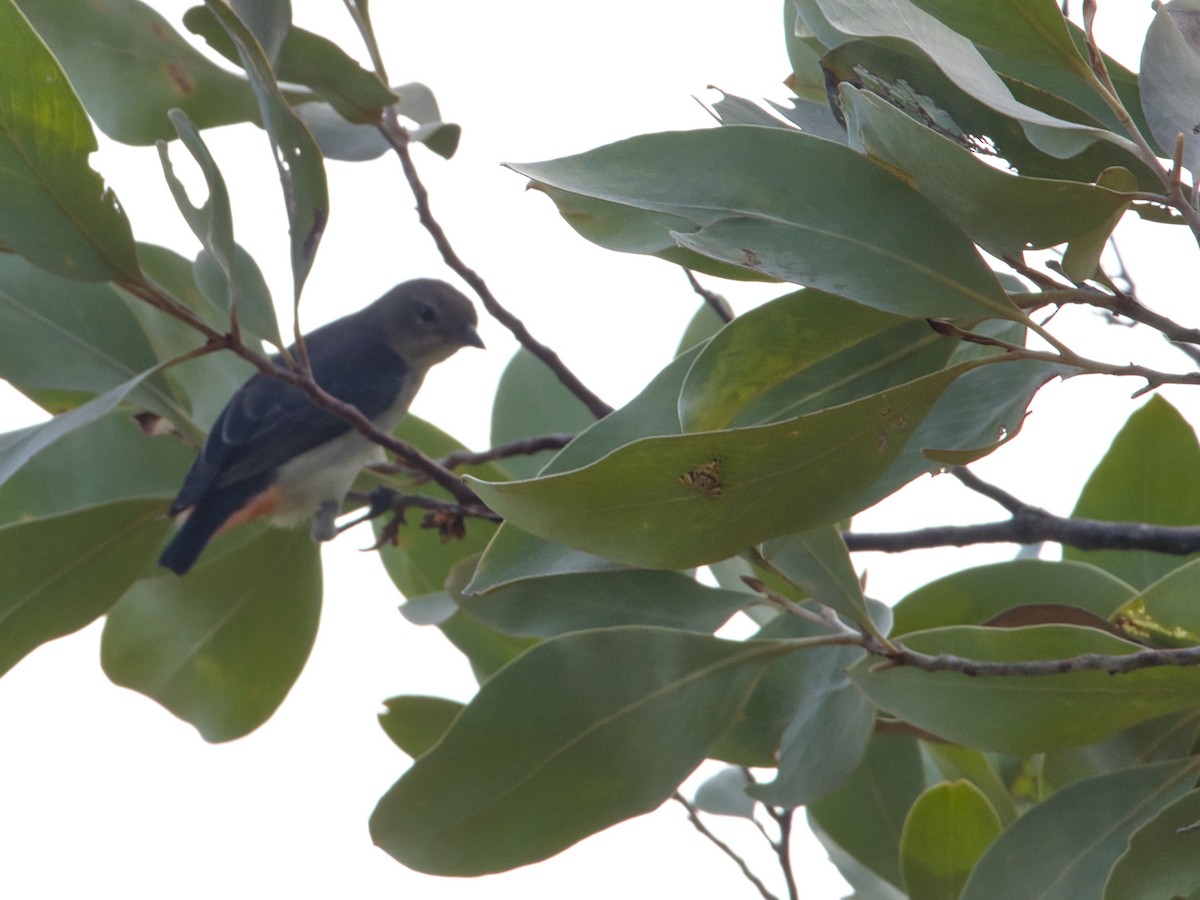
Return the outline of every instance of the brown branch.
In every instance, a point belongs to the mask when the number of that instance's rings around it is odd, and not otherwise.
[[[450,470],[463,466],[476,466],[489,462],[514,456],[530,455],[549,450],[560,450],[574,439],[575,434],[567,433],[555,433],[517,440],[482,451],[459,450],[448,454],[441,459],[441,465]]]
[[[902,666],[916,668],[930,672],[955,672],[974,677],[1018,676],[1040,677],[1088,671],[1098,671],[1113,675],[1126,674],[1142,669],[1169,666],[1189,666],[1200,665],[1200,646],[1183,648],[1155,649],[1149,648],[1128,654],[1116,655],[1090,653],[1068,658],[1001,662],[967,659],[948,654],[931,655],[912,650],[901,643],[894,643],[891,651],[870,647],[866,649],[886,658],[872,670]]]
[[[562,384],[578,398],[596,418],[602,418],[612,412],[612,408],[589,389],[565,364],[554,351],[534,338],[522,321],[499,303],[482,277],[463,262],[454,249],[443,229],[432,213],[428,192],[418,174],[410,152],[411,139],[408,131],[399,124],[394,110],[388,109],[379,127],[397,155],[415,200],[419,221],[430,235],[447,266],[462,278],[478,295],[489,314],[507,328],[522,345],[550,368]]]
[[[694,292],[700,296],[704,301],[723,322],[730,323],[735,317],[732,309],[723,296],[702,286],[696,278],[692,270],[685,268],[684,272]]]
[[[686,811],[688,820],[699,833],[712,843],[738,866],[745,878],[751,882],[765,900],[778,900],[778,898],[767,889],[765,885],[753,872],[741,856],[712,832],[699,817],[698,809],[677,791],[672,794],[672,799],[681,804]]]
[[[980,524],[936,526],[904,532],[884,533],[846,532],[843,537],[851,551],[905,552],[910,550],[984,543],[1006,543],[1029,544],[1051,542],[1086,550],[1142,550],[1174,555],[1189,555],[1200,551],[1200,526],[1170,526],[1141,523],[1060,517],[1024,502],[1002,490],[983,481],[965,469],[950,470],[964,485],[997,502],[1013,515],[1007,520]]]

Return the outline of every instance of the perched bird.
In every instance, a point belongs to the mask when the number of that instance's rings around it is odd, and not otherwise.
[[[279,524],[294,524],[312,515],[313,540],[331,540],[342,501],[361,467],[378,458],[381,450],[344,420],[315,406],[301,389],[258,372],[239,388],[222,411],[168,512],[182,517],[182,525],[158,560],[161,565],[181,575],[190,569],[208,542],[219,533],[260,516],[270,516]],[[465,346],[484,347],[476,329],[477,315],[471,302],[451,285],[430,278],[405,281],[365,308],[314,330],[304,339],[314,379],[329,394],[358,408],[384,431],[392,431],[404,415],[428,370]]]

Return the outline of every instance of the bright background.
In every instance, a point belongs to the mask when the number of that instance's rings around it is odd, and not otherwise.
[[[545,863],[481,880],[437,879],[407,871],[371,845],[365,822],[375,802],[409,764],[374,721],[383,699],[401,693],[432,693],[466,700],[476,688],[464,660],[434,631],[407,624],[395,610],[401,600],[375,561],[357,551],[371,542],[365,528],[327,547],[324,617],[312,658],[274,719],[243,740],[213,747],[150,700],[110,684],[98,668],[99,625],[38,649],[0,681],[0,891],[12,898],[127,897],[581,898],[625,896],[757,897],[731,863],[691,829],[677,803],[594,837]],[[414,4],[376,1],[372,11],[393,84],[422,80],[434,90],[445,118],[465,126],[460,152],[450,163],[414,148],[436,212],[462,257],[488,280],[495,294],[607,401],[621,405],[668,361],[698,301],[679,270],[660,261],[605,252],[576,237],[544,199],[498,163],[554,158],[639,133],[712,125],[696,96],[712,100],[709,83],[741,95],[786,99],[781,3],[611,1],[593,6],[535,2]],[[300,310],[305,330],[366,304],[395,282],[419,275],[448,276],[416,218],[398,164],[387,156],[373,165],[329,163],[332,217]],[[1132,380],[1094,379],[1051,384],[1037,397],[1023,435],[974,468],[982,475],[1056,513],[1067,513],[1111,436],[1134,408]],[[233,195],[237,237],[260,262],[286,316],[291,288],[282,204],[266,137],[249,125],[205,132]],[[476,448],[487,445],[492,391],[516,345],[498,325],[483,322],[487,353],[466,350],[433,371],[412,409]],[[198,247],[169,199],[153,149],[105,144],[93,162],[122,198],[138,237],[193,255]],[[1122,226],[1121,248],[1144,303],[1195,325],[1181,290],[1183,267],[1171,261],[1196,251],[1184,229],[1149,229],[1134,221]],[[1000,518],[1002,512],[947,478],[926,478],[858,519],[862,531]],[[1003,546],[900,555],[861,554],[871,595],[890,603],[939,574],[1013,554]],[[1081,311],[1067,311],[1053,325],[1076,349],[1122,362],[1140,347],[1139,361],[1173,370],[1190,368],[1186,357]],[[1104,48],[1135,69],[1150,9],[1102,1],[1098,30]],[[796,837],[795,866],[804,897],[822,900],[844,894],[846,888],[811,837]],[[347,14],[336,0],[294,0],[296,20],[365,59]],[[773,859],[751,825],[709,818],[711,826],[737,846],[774,891],[783,891]],[[41,414],[0,383],[0,431],[33,423]],[[742,311],[783,289],[707,281]],[[158,0],[154,3],[177,28],[188,2]],[[1184,390],[1165,394],[1195,422],[1200,409]],[[187,173],[186,155],[174,153],[176,169]]]

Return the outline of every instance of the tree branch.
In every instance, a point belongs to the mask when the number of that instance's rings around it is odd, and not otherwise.
[[[848,548],[853,551],[899,552],[949,546],[964,546],[982,543],[1007,543],[1028,544],[1051,542],[1086,550],[1142,550],[1174,555],[1189,555],[1200,551],[1200,526],[1171,526],[1143,523],[1060,517],[1024,502],[1002,490],[983,481],[964,468],[950,470],[964,485],[994,500],[1013,515],[1009,520],[979,524],[937,526],[904,532],[884,533],[846,532],[844,536]]]
[[[696,278],[692,270],[685,268],[684,272],[694,292],[700,296],[719,318],[727,324],[735,318],[733,311],[723,296],[702,286]]]
[[[482,277],[464,263],[457,254],[441,226],[432,213],[428,192],[420,178],[410,152],[411,139],[407,130],[399,124],[395,111],[388,109],[379,127],[398,157],[416,203],[419,221],[430,235],[447,266],[459,275],[476,292],[489,314],[507,328],[521,344],[550,368],[565,387],[578,397],[596,418],[602,418],[612,412],[612,408],[589,389],[562,361],[554,351],[534,338],[522,321],[500,304]]]
[[[745,878],[751,882],[765,900],[778,900],[778,898],[768,890],[763,882],[756,876],[742,857],[727,844],[717,837],[704,823],[700,818],[698,809],[680,793],[677,791],[672,794],[672,799],[681,804],[686,811],[688,820],[698,832],[712,843],[738,866]]]

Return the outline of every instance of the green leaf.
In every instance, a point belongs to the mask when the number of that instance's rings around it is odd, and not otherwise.
[[[1064,748],[1046,753],[1043,758],[1040,773],[1040,790],[1046,796],[1073,782],[1133,766],[1188,757],[1192,755],[1200,734],[1200,720],[1192,708],[1183,713],[1164,716],[1128,728],[1105,740],[1084,747]]]
[[[963,369],[959,368],[939,372],[864,399],[772,425],[728,431],[644,439],[625,445],[587,467],[525,481],[492,483],[469,479],[487,505],[522,530],[627,564],[655,568],[683,568],[723,559],[769,538],[834,522],[858,510],[858,496],[882,474],[937,398]]]
[[[88,164],[88,157],[98,146],[83,106],[59,64],[12,0],[0,0],[0,197],[0,246],[19,254],[48,271],[73,280],[96,281],[138,277],[138,267],[131,228],[115,195]]]
[[[104,3],[73,3],[67,16],[61,0],[20,0],[19,5],[60,61],[100,129],[113,138],[126,143],[143,145],[176,136],[167,118],[167,110],[180,107],[200,129],[257,119],[257,110],[247,81],[218,67],[187,43],[156,10],[137,0],[108,0]],[[136,102],[131,102],[131,91],[135,92]]]
[[[1072,512],[1072,517],[1117,521],[1130,521],[1158,525],[1200,525],[1200,445],[1191,426],[1168,401],[1157,395],[1130,416],[1087,481]],[[1140,551],[1101,550],[1088,552],[1064,546],[1063,559],[1080,560],[1106,570],[1137,588],[1144,588],[1168,572],[1195,558]]]
[[[574,394],[570,392],[544,363],[523,347],[514,355],[500,377],[493,404],[491,422],[491,445],[500,446],[520,439],[555,433],[573,434],[586,428],[596,420]],[[504,468],[517,477],[531,477],[537,474],[553,454],[549,450],[537,454],[512,456],[503,461]]]
[[[857,304],[836,296],[812,289],[792,293],[749,311],[718,331],[702,350],[688,372],[679,396],[679,417],[685,432],[711,431],[729,426],[746,407],[773,389],[789,382],[789,398],[794,393],[793,378],[882,332],[904,323],[902,318]]]
[[[1156,667],[1115,676],[1097,670],[1036,677],[1024,675],[975,677],[950,671],[929,672],[906,666],[872,671],[872,661],[865,660],[850,671],[850,677],[877,705],[917,727],[966,746],[1022,756],[1058,747],[1083,745],[1098,741],[1134,724],[1168,713],[1193,708],[1200,683],[1200,671],[1195,668]],[[947,654],[969,660],[1009,662],[1072,658],[1089,653],[1122,656],[1144,649],[1100,630],[1064,625],[1043,625],[1015,628],[949,627],[907,634],[903,645],[926,654]]]
[[[463,704],[439,697],[406,695],[394,697],[384,701],[385,712],[379,714],[380,725],[388,736],[400,749],[413,758],[419,757],[437,742],[464,708]]]
[[[375,843],[408,867],[433,874],[480,875],[538,861],[611,824],[651,810],[667,798],[705,756],[710,745],[734,717],[768,661],[782,651],[779,645],[759,642],[745,644],[663,629],[627,627],[573,633],[536,645],[485,683],[438,744],[425,753],[383,797],[370,819]]]
[[[1113,210],[1106,216],[1095,222],[1089,230],[1073,238],[1064,253],[1061,265],[1064,273],[1073,281],[1081,281],[1098,277],[1100,273],[1100,257],[1125,211],[1125,207]],[[1122,192],[1133,192],[1138,190],[1137,178],[1124,167],[1114,167],[1100,172],[1096,180],[1097,187]]]
[[[1125,633],[1138,642],[1155,647],[1188,647],[1200,645],[1200,612],[1197,608],[1196,598],[1200,582],[1200,560],[1193,560],[1161,578],[1140,594],[1131,599],[1112,614],[1112,621]]]
[[[857,37],[895,38],[920,48],[962,90],[994,110],[1019,122],[1031,142],[1044,152],[1064,158],[1073,156],[1098,139],[1132,149],[1132,143],[1122,136],[1101,128],[1085,126],[1056,117],[1018,101],[971,42],[907,0],[885,0],[865,5],[846,0],[795,0],[799,14],[822,43],[831,48]]]
[[[718,262],[828,291],[866,305],[912,317],[1024,318],[1007,300],[994,277],[967,238],[933,204],[892,173],[843,146],[810,135],[777,128],[730,126],[718,129],[643,135],[571,157],[540,163],[509,165],[542,188],[563,191],[607,204],[582,217],[569,215],[567,221],[587,238],[610,248],[665,255],[662,249],[677,246]],[[711,268],[691,262],[674,259],[702,272]]]
[[[1001,824],[995,811],[983,793],[967,780],[934,785],[922,793],[913,804],[905,821],[901,842],[901,866],[905,888],[910,896],[922,900],[956,900],[979,857],[1001,832]]]
[[[809,531],[773,539],[764,543],[761,548],[762,561],[790,583],[818,602],[829,607],[870,632],[879,636],[871,619],[860,581],[838,527],[832,524]]]
[[[1083,563],[1034,559],[1018,559],[975,567],[939,578],[911,592],[894,607],[893,636],[950,625],[982,625],[1007,610],[1030,604],[1063,604],[1078,607],[1106,619],[1136,594],[1132,587],[1102,570]]]
[[[694,805],[701,811],[718,815],[736,816],[753,820],[756,803],[747,793],[746,789],[753,784],[744,768],[727,767],[708,779],[699,786],[694,797]]]
[[[922,750],[940,775],[947,780],[965,780],[978,788],[1005,827],[1018,817],[1018,809],[1010,792],[988,756],[978,751],[952,744],[931,741],[922,743]]]
[[[197,287],[218,307],[227,310],[227,316],[220,326],[225,329],[230,321],[243,319],[251,332],[265,337],[281,348],[285,346],[266,284],[255,262],[234,240],[232,213],[228,191],[219,168],[198,132],[181,110],[171,110],[168,115],[180,139],[203,173],[210,195],[199,208],[193,204],[185,187],[174,173],[166,142],[158,142],[158,152],[163,173],[178,208],[205,250],[195,262],[195,279]]]
[[[1014,897],[1100,897],[1111,867],[1124,850],[1131,834],[1169,803],[1189,791],[1196,780],[1196,763],[1192,760],[1181,760],[1134,768],[1079,782],[1063,789],[1025,813],[987,851],[973,871],[960,900],[1010,900]]]
[[[291,240],[291,258],[295,298],[297,302],[311,267],[328,218],[329,202],[324,164],[318,147],[310,134],[292,110],[277,84],[269,63],[254,37],[228,6],[218,0],[205,0],[206,7],[218,20],[236,46],[256,97],[264,127],[268,134],[283,190]]]
[[[877,159],[906,173],[914,186],[933,201],[977,243],[998,257],[1018,257],[1027,248],[1045,248],[1066,242],[1104,226],[1124,210],[1129,201],[1116,188],[1017,175],[990,165],[972,151],[926,126],[874,94],[842,84],[840,97],[853,147],[873,159]],[[1122,189],[1137,190],[1136,184]]]
[[[1142,108],[1152,134],[1158,145],[1169,155],[1173,152],[1178,137],[1183,136],[1183,165],[1193,173],[1200,171],[1200,140],[1193,128],[1200,118],[1200,42],[1195,31],[1195,17],[1200,7],[1194,0],[1174,0],[1164,4],[1158,4],[1142,48],[1140,77]]]
[[[127,297],[112,285],[83,284],[58,278],[13,255],[0,254],[0,376],[52,412],[69,409],[124,383],[130,403],[186,424],[189,416],[162,375],[148,371],[159,362],[139,320],[131,311]]]
[[[366,70],[332,41],[290,23],[290,16],[278,12],[279,19],[261,23],[258,3],[235,4],[235,11],[262,46],[264,54],[280,82],[304,85],[335,108],[344,122],[377,123],[382,108],[394,102],[397,96],[383,84],[375,73]],[[194,7],[185,13],[183,20],[188,29],[201,37],[215,50],[236,64],[240,63],[237,46],[208,8]]]
[[[791,809],[820,800],[842,786],[858,766],[868,748],[875,722],[875,706],[846,678],[846,670],[864,655],[860,649],[843,647],[811,647],[772,663],[752,694],[741,717],[716,746],[716,756],[733,748],[754,748],[753,739],[769,737],[762,748],[778,770],[774,780],[749,787],[748,794],[766,804]],[[790,616],[780,616],[765,625],[755,639],[806,637],[828,634],[826,629]]]
[[[705,303],[701,305],[690,321],[681,338],[678,346],[676,355],[680,355],[687,351],[708,340],[725,326],[726,322],[722,317],[717,314],[709,304]]]
[[[167,525],[161,500],[132,500],[105,504],[63,514],[0,526],[0,674],[7,671],[35,647],[86,626],[107,611],[133,583],[158,550]]]
[[[531,579],[500,587],[480,596],[456,594],[454,599],[472,615],[510,635],[548,637],[572,631],[623,625],[652,625],[711,634],[723,625],[731,616],[754,599],[745,593],[707,587],[679,572],[626,570],[618,571],[572,574]]]
[[[164,513],[168,502],[176,493],[194,457],[193,451],[178,440],[148,437],[129,416],[114,412],[68,434],[31,458],[0,487],[0,524],[12,524],[135,498],[154,498]]]
[[[1200,885],[1200,860],[1194,852],[1195,837],[1194,828],[1200,817],[1200,791],[1193,790],[1163,807],[1151,818],[1139,826],[1129,837],[1128,846],[1112,868],[1104,888],[1103,900],[1156,900],[1161,897],[1191,897]]]
[[[629,403],[592,424],[554,457],[544,468],[543,475],[584,467],[625,444],[647,436],[681,434],[676,405],[683,379],[700,348],[696,347],[681,354],[665,368]],[[466,593],[483,593],[499,585],[543,575],[608,570],[619,567],[616,563],[568,547],[550,538],[534,537],[504,522],[479,562],[475,577],[466,589]]]
[[[60,414],[46,422],[0,436],[0,485],[6,481],[32,458],[61,439],[107,415],[150,373],[143,373],[82,405]]]
[[[400,98],[394,107],[397,113],[417,123],[417,128],[410,130],[411,138],[426,145],[430,150],[447,159],[451,158],[456,151],[461,134],[461,127],[455,124],[442,121],[441,114],[432,91],[424,84],[412,82],[393,89]]]
[[[897,887],[902,883],[899,851],[903,825],[909,809],[924,787],[922,764],[916,742],[910,738],[876,734],[871,740],[864,758],[848,782],[833,794],[809,806],[810,818],[829,841],[854,860]]]
[[[996,156],[1024,176],[1092,182],[1100,170],[1117,164],[1134,171],[1144,191],[1161,191],[1161,183],[1151,169],[1128,147],[1099,140],[1066,159],[1045,152],[1033,144],[1018,121],[995,110],[966,93],[926,55],[912,45],[861,40],[847,42],[829,51],[821,60],[833,83],[847,83],[879,95],[949,138],[979,152]],[[1062,118],[1102,127],[1104,123],[1056,95],[1010,80],[1007,87]]]
[[[209,560],[182,578],[170,574],[137,582],[109,613],[101,643],[101,661],[107,675],[114,683],[143,693],[195,727],[207,742],[222,742],[245,736],[271,717],[301,672],[315,638],[321,603],[319,552],[304,530],[267,529],[237,549]]]

